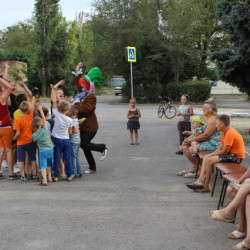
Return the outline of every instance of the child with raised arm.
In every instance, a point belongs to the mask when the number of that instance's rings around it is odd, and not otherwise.
[[[128,111],[127,112],[127,116],[128,120],[127,124],[127,128],[130,132],[130,145],[134,145],[133,140],[133,131],[135,135],[135,144],[138,145],[139,145],[138,140],[138,129],[140,129],[140,126],[139,119],[141,116],[140,110],[137,108],[136,107],[136,100],[133,98],[129,101],[130,107]]]
[[[66,115],[68,111],[69,107],[69,104],[64,100],[59,101],[58,105],[56,95],[57,95],[56,90],[53,85],[51,85],[52,91],[51,96],[54,110],[55,120],[54,128],[53,129],[52,134],[54,137],[54,142],[55,146],[54,151],[54,167],[53,165],[54,177],[53,179],[56,183],[59,179],[60,173],[59,169],[62,156],[64,157],[66,164],[67,181],[71,181],[72,179],[72,173],[71,152],[70,141],[69,137],[72,133],[72,119]]]
[[[9,111],[7,102],[10,95],[12,91],[12,87],[11,86],[8,82],[3,79],[0,78],[0,111],[1,109],[0,115],[0,119],[1,123],[0,128],[0,177],[2,177],[2,174],[1,167],[4,154],[6,150],[7,157],[7,161],[9,168],[9,179],[11,180],[16,178],[16,177],[13,171],[13,166],[12,147],[13,131],[12,127],[12,123]]]
[[[13,140],[13,145],[17,140],[17,152],[19,167],[20,167],[21,181],[22,183],[26,183],[27,181],[25,174],[24,166],[25,160],[25,152],[27,152],[33,171],[33,180],[38,181],[39,181],[39,179],[37,175],[36,154],[36,149],[35,145],[33,141],[32,132],[32,122],[34,115],[34,111],[35,97],[33,96],[31,105],[28,101],[23,101],[20,105],[20,109],[22,113],[22,116],[14,121],[14,124],[13,129],[16,131]]]
[[[53,153],[54,155],[54,149],[53,151],[54,146],[51,140],[49,132],[47,128],[47,124],[46,119],[43,112],[42,105],[40,102],[38,105],[38,109],[40,113],[41,118],[39,117],[35,117],[32,122],[33,130],[34,130],[33,137],[33,141],[38,143],[37,144],[39,149],[40,162],[42,178],[43,178],[42,182],[40,184],[44,186],[48,186],[48,182],[52,182],[52,170],[51,172]],[[48,174],[48,178],[47,180],[47,176]]]

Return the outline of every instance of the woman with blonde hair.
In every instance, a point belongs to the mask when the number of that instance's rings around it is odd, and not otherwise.
[[[203,151],[213,151],[219,148],[221,140],[221,132],[217,131],[216,127],[217,111],[217,106],[214,98],[208,98],[210,99],[206,100],[203,106],[203,117],[204,115],[203,122],[205,123],[202,128],[204,132],[193,138],[186,138],[185,141],[186,145],[183,147],[183,151],[186,156],[191,163],[193,164],[193,168],[191,170],[178,172],[177,174],[180,175],[184,175],[184,177],[194,177],[198,167],[199,161],[198,157],[192,157],[192,148],[191,144],[194,140],[198,142],[197,146],[198,150],[198,152]]]

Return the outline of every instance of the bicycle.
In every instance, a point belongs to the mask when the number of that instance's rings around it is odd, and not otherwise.
[[[167,97],[168,102],[164,101],[162,101],[166,103],[160,105],[158,109],[158,117],[161,118],[164,114],[166,118],[171,119],[175,117],[176,115],[176,108],[173,106],[171,104],[172,101],[170,97]]]

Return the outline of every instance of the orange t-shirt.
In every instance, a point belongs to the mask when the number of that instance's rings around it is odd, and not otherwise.
[[[225,145],[226,146],[230,146],[230,148],[229,152],[238,156],[238,158],[244,159],[245,157],[245,148],[243,139],[239,132],[230,126],[227,130],[227,131],[222,134],[221,144]]]
[[[34,112],[33,110],[29,110],[26,116],[23,116],[15,120],[14,123],[13,129],[16,130],[20,130],[20,135],[17,140],[17,145],[22,145],[31,143],[33,141],[32,134],[32,121],[34,116]]]

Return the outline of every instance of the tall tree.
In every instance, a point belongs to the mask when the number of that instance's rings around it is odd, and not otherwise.
[[[37,68],[39,73],[39,77],[42,83],[42,94],[46,95],[49,88],[49,84],[63,78],[68,80],[72,67],[73,67],[71,59],[73,54],[75,57],[74,50],[75,52],[74,43],[70,40],[75,39],[76,35],[70,32],[70,26],[62,16],[61,12],[59,10],[59,0],[36,0],[35,7],[35,13],[36,21],[35,25],[37,50],[35,59]]]
[[[217,66],[218,72],[221,79],[230,83],[235,86],[239,87],[240,90],[250,95],[250,73],[249,69],[250,65],[250,25],[249,27],[250,19],[250,0],[242,1],[231,1],[224,1],[218,4],[218,17],[220,18],[222,27],[228,31],[228,39],[231,46],[222,50],[212,53],[211,59],[215,61]]]

